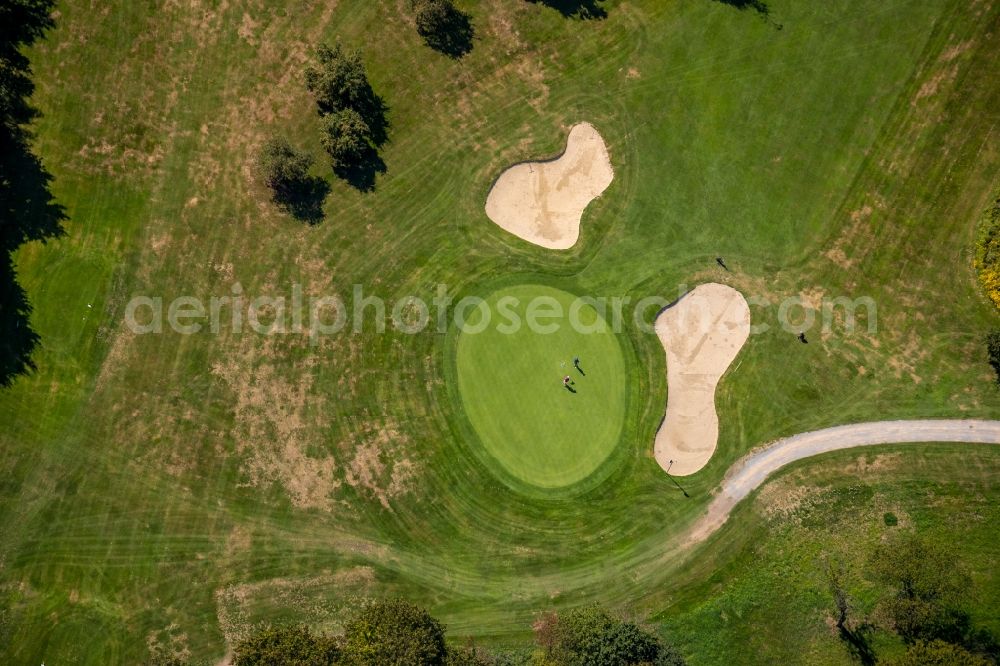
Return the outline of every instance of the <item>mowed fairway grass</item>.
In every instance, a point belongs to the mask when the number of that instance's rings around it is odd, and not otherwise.
[[[797,603],[777,603],[765,581],[813,563],[743,511],[735,513],[724,535],[694,552],[680,550],[680,535],[701,515],[730,464],[755,446],[797,432],[854,421],[918,417],[1000,417],[1000,397],[982,340],[1000,319],[977,287],[972,267],[975,222],[1000,181],[1000,3],[977,0],[768,0],[769,19],[715,0],[608,0],[604,20],[574,21],[543,2],[460,0],[476,27],[475,49],[458,62],[424,46],[402,1],[147,2],[62,0],[55,29],[30,52],[37,87],[37,152],[53,175],[52,191],[68,213],[65,238],[22,246],[15,258],[38,334],[37,371],[0,392],[0,662],[15,664],[143,664],[152,649],[211,663],[260,622],[302,622],[336,632],[345,609],[363,598],[399,594],[430,608],[457,641],[523,646],[537,613],[596,601],[647,618],[679,640],[692,664],[774,664],[821,651],[827,664],[850,663],[825,623],[817,587],[788,586]],[[651,458],[667,395],[663,348],[628,317],[617,340],[626,376],[605,389],[624,404],[617,440],[585,452],[595,471],[564,488],[541,488],[557,464],[507,473],[478,432],[457,375],[456,334],[432,326],[416,336],[366,323],[316,341],[303,334],[258,335],[249,329],[134,335],[123,324],[128,299],[229,296],[238,282],[246,297],[340,295],[351,308],[353,284],[392,303],[411,295],[430,303],[441,283],[455,299],[533,284],[591,297],[674,300],[680,291],[708,281],[725,282],[754,300],[753,321],[771,328],[750,338],[715,395],[721,435],[712,461],[677,489]],[[483,212],[490,185],[510,163],[558,154],[573,123],[591,121],[608,145],[616,180],[584,213],[579,244],[564,252],[543,251],[495,227]],[[362,47],[373,87],[389,107],[390,137],[374,192],[357,192],[323,166],[318,117],[301,75],[316,43]],[[885,492],[922,526],[953,525],[936,536],[957,546],[973,534],[976,562],[1000,561],[975,502],[927,499],[965,457],[957,446],[918,464],[901,452],[901,485]],[[275,133],[319,157],[313,173],[331,183],[323,223],[307,227],[276,210],[250,168],[259,145]],[[795,296],[812,309],[841,296],[877,302],[877,330],[813,327],[806,346],[777,324],[778,303]],[[997,505],[1000,452],[982,447],[951,493]],[[815,486],[865,476],[867,468],[836,456],[816,467]],[[535,442],[548,459],[569,452],[563,438]],[[517,391],[557,390],[560,369]],[[865,494],[828,513],[851,517],[867,503]],[[595,360],[573,349],[551,349],[561,360],[579,354],[588,373]],[[766,579],[752,571],[760,551],[776,575]],[[518,360],[494,359],[496,373]]]
[[[616,334],[594,306],[565,291],[539,285],[522,285],[495,291],[469,317],[458,334],[456,366],[462,405],[485,450],[506,473],[525,483],[545,489],[565,487],[584,480],[598,469],[619,443],[626,416],[626,366]],[[573,383],[567,388],[562,380],[568,375]],[[579,369],[574,366],[574,358],[580,358]]]

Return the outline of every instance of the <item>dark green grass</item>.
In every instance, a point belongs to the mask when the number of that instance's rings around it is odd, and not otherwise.
[[[523,285],[496,291],[485,299],[485,309],[476,309],[462,328],[456,346],[457,382],[464,410],[488,455],[507,473],[524,482],[542,488],[561,488],[582,481],[598,469],[618,445],[626,415],[626,364],[617,337],[611,326],[594,307],[569,292],[539,285]],[[572,384],[564,385],[564,377],[569,377]]]
[[[716,2],[608,2],[606,20],[577,22],[535,3],[460,3],[477,24],[475,50],[457,63],[428,50],[393,3],[320,3],[108,5],[107,12],[66,0],[51,38],[31,53],[38,85],[38,149],[70,218],[65,239],[23,248],[16,260],[34,308],[38,372],[0,394],[0,581],[6,603],[0,626],[1,656],[16,663],[138,663],[152,641],[210,660],[224,654],[226,640],[260,619],[339,607],[337,574],[355,572],[350,595],[406,594],[443,618],[455,635],[503,643],[524,638],[535,612],[593,600],[650,611],[671,608],[674,537],[699,514],[728,465],[754,445],[797,431],[863,419],[966,415],[997,417],[1000,400],[980,340],[998,317],[976,288],[971,255],[974,224],[998,175],[997,9],[961,1],[770,3],[774,24]],[[450,371],[453,349],[446,334],[346,333],[313,347],[305,337],[243,334],[128,336],[120,322],[131,295],[226,295],[237,280],[250,295],[289,294],[292,281],[312,292],[350,294],[354,282],[390,300],[413,293],[429,300],[440,282],[456,297],[486,294],[503,285],[544,283],[584,295],[676,298],[679,284],[722,281],[775,302],[808,289],[878,300],[879,328],[874,334],[812,333],[808,347],[778,328],[751,338],[718,392],[721,440],[711,464],[685,482],[686,500],[651,460],[652,439],[667,398],[663,354],[656,338],[628,325],[620,343],[630,366],[625,422],[619,447],[577,495],[539,498],[504,483],[478,453]],[[390,106],[391,139],[382,152],[389,171],[365,196],[334,180],[325,223],[309,229],[278,213],[245,168],[262,139],[275,131],[318,153],[318,120],[298,73],[313,42],[337,40],[365,48],[373,85]],[[616,181],[585,213],[580,244],[568,252],[545,252],[496,229],[482,211],[489,185],[510,162],[558,153],[570,124],[594,122],[609,145]],[[731,528],[748,539],[760,534],[742,512]],[[754,306],[755,321],[776,323],[774,311]],[[682,636],[691,653],[703,649],[701,639]],[[743,655],[735,635],[729,662]],[[722,254],[734,272],[714,267]]]

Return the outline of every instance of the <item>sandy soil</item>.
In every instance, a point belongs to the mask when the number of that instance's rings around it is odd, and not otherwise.
[[[486,203],[486,212],[489,218],[503,229],[537,245],[550,249],[568,249],[577,242],[582,214],[590,202],[601,194],[611,184],[613,173],[605,143],[595,128],[588,123],[579,123],[571,129],[564,154],[551,161],[521,163],[509,168],[500,175],[489,194]]]
[[[898,444],[937,442],[950,442],[1000,444],[1000,421],[970,420],[914,420],[874,422],[840,426],[798,434],[774,442],[749,454],[735,463],[726,474],[719,491],[704,514],[692,527],[685,540],[688,545],[702,541],[712,534],[726,522],[733,508],[777,470],[795,461],[836,450],[893,443]]]
[[[658,464],[673,475],[682,476],[695,473],[707,463],[716,449],[719,427],[714,401],[717,384],[748,338],[750,327],[750,312],[747,302],[739,292],[725,285],[711,283],[698,286],[672,307],[663,311],[656,320],[655,329],[666,352],[667,364],[668,398],[665,418],[655,438],[654,453]]]

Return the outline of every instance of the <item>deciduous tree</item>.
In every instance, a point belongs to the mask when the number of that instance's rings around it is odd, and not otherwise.
[[[649,664],[668,666],[682,666],[684,661],[676,651],[662,644],[657,638],[634,623],[614,617],[600,607],[595,605],[578,609],[559,615],[556,622],[546,622],[546,635],[537,637],[543,650],[543,657],[548,663],[564,666],[635,666]]]
[[[890,593],[878,603],[876,614],[908,644],[921,639],[951,638],[968,629],[967,616],[957,610],[962,593],[968,587],[968,578],[957,563],[953,553],[949,553],[944,547],[931,543],[912,533],[903,533],[877,546],[869,562],[876,579],[890,587]]]
[[[372,149],[370,142],[370,128],[360,114],[352,109],[344,109],[324,117],[321,143],[330,157],[331,163],[335,169],[350,167],[359,164]]]
[[[455,6],[451,0],[411,0],[417,31],[428,46],[450,57],[458,58],[471,51],[474,32],[470,17]]]
[[[423,609],[402,600],[387,600],[369,603],[360,609],[345,627],[343,660],[349,666],[433,666],[444,665],[447,656],[444,627]]]
[[[260,149],[257,161],[257,169],[259,177],[274,193],[276,198],[282,198],[308,178],[308,172],[313,162],[312,156],[305,152],[296,150],[286,139],[274,137],[267,140]]]
[[[359,51],[346,51],[338,44],[332,47],[322,44],[317,49],[317,64],[308,66],[305,72],[306,86],[315,98],[321,114],[327,114],[350,108],[357,110],[367,107],[371,102],[372,93],[363,61]]]

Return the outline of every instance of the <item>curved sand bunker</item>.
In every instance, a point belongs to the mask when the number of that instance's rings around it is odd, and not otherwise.
[[[685,296],[675,305],[663,311],[656,320],[655,329],[665,350],[667,359],[668,398],[665,418],[655,438],[654,453],[658,464],[672,474],[681,476],[695,473],[707,463],[716,449],[719,426],[714,400],[717,384],[748,338],[750,327],[750,312],[747,302],[739,292],[725,285],[710,283],[699,286]]]
[[[550,249],[568,249],[578,241],[581,217],[587,205],[609,186],[613,178],[613,172],[605,143],[595,128],[588,123],[579,123],[571,129],[564,154],[553,160],[542,162],[527,162],[515,165],[502,173],[489,193],[486,203],[486,212],[489,218],[503,229],[537,245]]]

